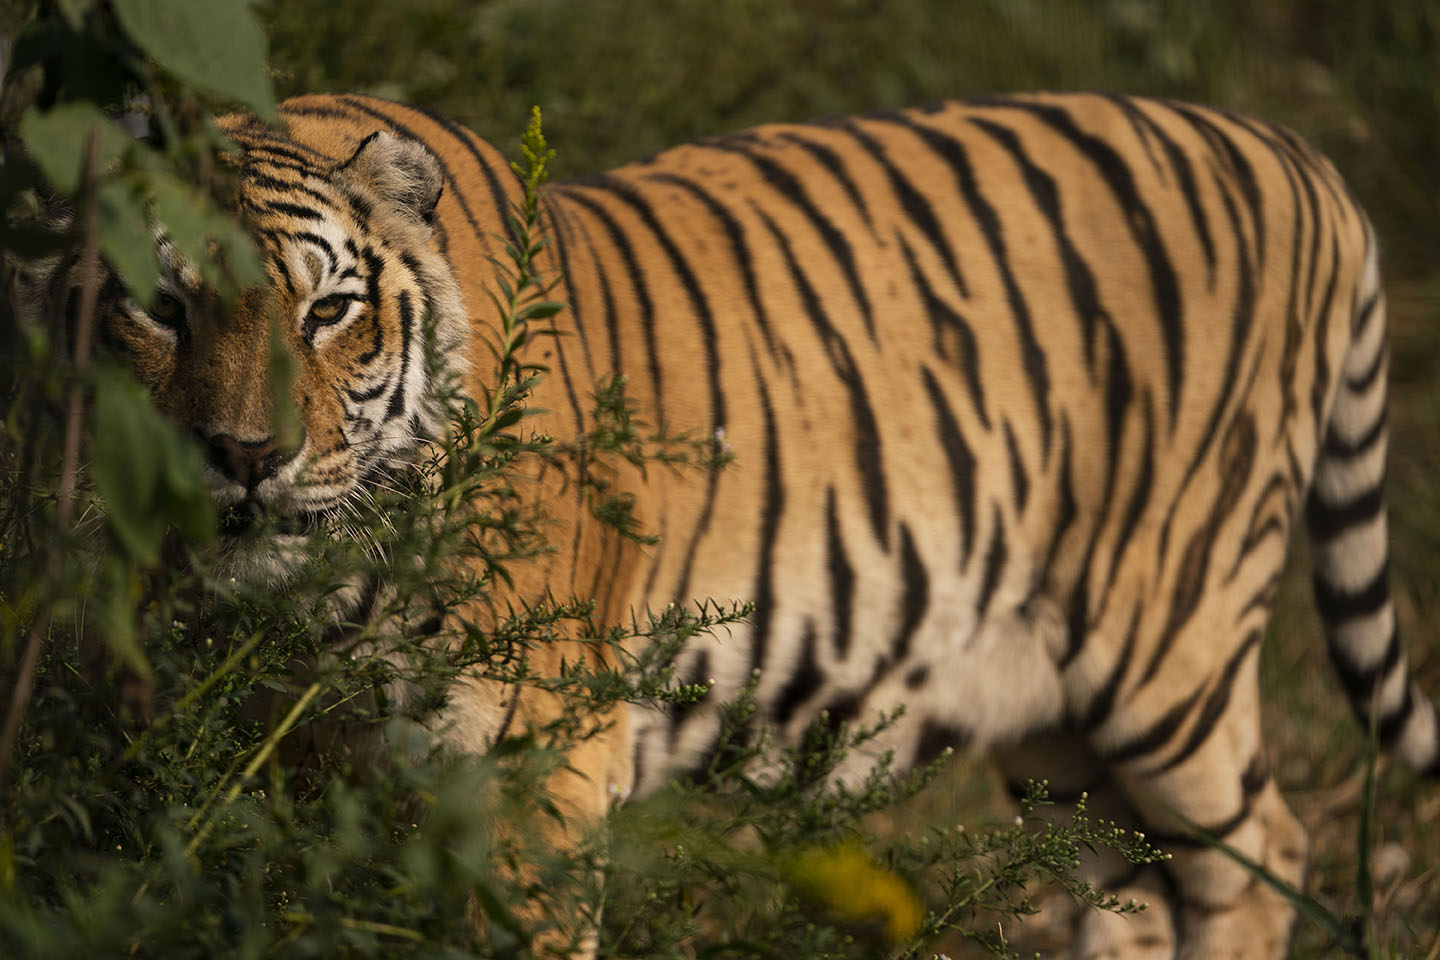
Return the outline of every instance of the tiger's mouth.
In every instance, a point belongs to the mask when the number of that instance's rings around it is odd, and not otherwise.
[[[294,536],[308,536],[318,530],[324,523],[330,511],[316,510],[280,511],[253,498],[249,497],[237,503],[221,508],[219,512],[219,531],[225,538],[238,538],[263,527],[267,533]]]

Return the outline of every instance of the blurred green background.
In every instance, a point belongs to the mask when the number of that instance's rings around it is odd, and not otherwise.
[[[1395,349],[1391,493],[1398,603],[1415,665],[1432,690],[1440,690],[1440,390],[1435,387],[1440,340],[1440,0],[1095,0],[487,0],[336,0],[325,5],[275,2],[262,6],[280,95],[324,91],[365,92],[430,107],[459,119],[511,153],[532,104],[540,104],[561,175],[585,173],[637,159],[676,142],[764,122],[897,107],[945,98],[1010,90],[1095,88],[1191,99],[1260,114],[1293,126],[1333,158],[1375,220],[1384,244]],[[1285,588],[1264,660],[1271,759],[1292,803],[1315,837],[1313,892],[1333,908],[1352,911],[1362,740],[1330,673],[1310,606],[1302,547]],[[1396,769],[1382,778],[1376,863],[1378,919],[1386,945],[1397,954],[1436,958],[1440,951],[1440,790]],[[956,777],[930,812],[995,793],[974,777]],[[1302,927],[1297,956],[1323,956],[1324,937]]]

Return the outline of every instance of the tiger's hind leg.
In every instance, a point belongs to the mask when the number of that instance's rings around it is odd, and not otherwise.
[[[1124,903],[1131,901],[1145,905],[1143,911],[1120,913],[1089,908],[1076,903],[1068,893],[1058,893],[1045,899],[1039,916],[1026,922],[1015,940],[1027,950],[1042,949],[1057,939],[1064,943],[1063,955],[1076,960],[1172,960],[1177,946],[1172,897],[1173,887],[1159,865],[1135,866],[1113,851],[1102,848],[1084,855],[1074,876]],[[1083,795],[1090,823],[1112,822],[1128,829],[1139,826],[1127,796],[1082,734],[1057,729],[1037,735],[998,753],[996,762],[1013,796],[1022,797],[1028,780],[1046,781],[1047,793],[1054,806],[1036,810],[1062,822],[1068,819]]]
[[[1308,839],[1270,776],[1259,734],[1258,625],[1243,642],[1206,648],[1177,639],[1173,662],[1132,694],[1128,708],[1121,708],[1091,738],[1126,794],[1150,840],[1171,856],[1166,871],[1174,885],[1180,960],[1278,960],[1286,955],[1295,916],[1292,903],[1254,872],[1204,838],[1213,838],[1289,886],[1300,889],[1307,865]],[[1217,647],[1230,653],[1225,662],[1212,670],[1195,663]],[[1175,689],[1192,691],[1176,702]],[[1199,617],[1197,628],[1215,619]],[[1130,716],[1147,718],[1137,724]]]

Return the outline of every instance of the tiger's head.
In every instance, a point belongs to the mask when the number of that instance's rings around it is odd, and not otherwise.
[[[157,231],[162,280],[147,303],[112,281],[105,283],[96,323],[101,340],[127,358],[163,413],[195,438],[205,455],[205,474],[221,516],[223,532],[233,534],[259,514],[277,518],[269,541],[234,552],[227,573],[277,583],[297,561],[298,532],[348,509],[382,473],[410,462],[427,437],[438,436],[445,421],[436,378],[463,375],[466,312],[453,269],[432,242],[432,222],[445,180],[436,157],[419,142],[379,131],[364,138],[347,158],[337,161],[287,142],[274,131],[249,120],[226,131],[243,146],[238,185],[238,214],[251,231],[269,280],[226,303]],[[278,432],[272,358],[287,355],[296,429]]]

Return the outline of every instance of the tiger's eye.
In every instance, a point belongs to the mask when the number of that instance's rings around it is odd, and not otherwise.
[[[153,304],[148,312],[156,322],[173,329],[179,328],[185,320],[186,310],[184,302],[164,290],[157,290]]]
[[[331,295],[316,301],[311,307],[307,315],[307,323],[311,325],[322,325],[336,322],[341,319],[344,314],[350,298],[339,295]]]

